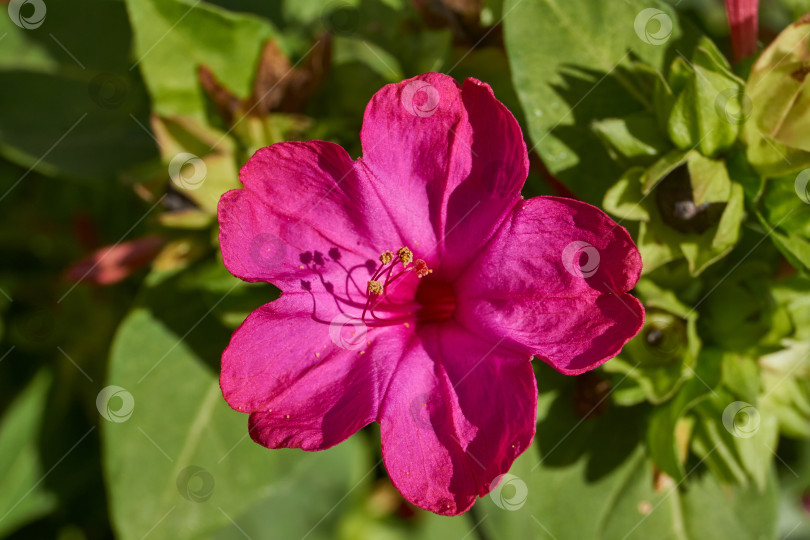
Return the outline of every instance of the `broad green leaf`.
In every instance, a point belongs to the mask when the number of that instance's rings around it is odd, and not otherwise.
[[[739,399],[746,402],[755,402],[760,392],[760,371],[757,363],[754,358],[743,355],[728,353],[723,356],[723,386],[729,390]]]
[[[269,21],[232,12],[203,3],[189,0],[128,0],[127,5],[135,37],[133,66],[141,70],[153,102],[153,111],[162,116],[193,116],[203,120],[206,111],[205,97],[198,78],[198,68],[203,65],[211,69],[218,81],[243,100],[249,95],[259,57],[264,43],[277,35]]]
[[[806,272],[810,269],[810,208],[808,193],[810,174],[803,172],[795,176],[792,175],[767,181],[761,201],[761,212],[757,216],[770,233],[770,237],[775,245],[796,268]]]
[[[750,105],[749,115],[743,127],[742,138],[746,144],[748,160],[763,176],[774,177],[796,172],[810,165],[810,139],[807,135],[806,112],[810,104],[810,95],[805,64],[808,58],[808,44],[810,40],[810,24],[803,18],[787,28],[768,46],[753,66],[744,90]]]
[[[650,220],[648,212],[643,204],[644,195],[641,189],[641,177],[645,172],[642,167],[635,167],[628,170],[606,193],[602,205],[605,211],[622,219],[628,219],[636,221],[646,221]]]
[[[56,497],[48,491],[42,481],[45,471],[40,462],[38,444],[39,432],[42,425],[48,391],[51,384],[51,375],[42,370],[19,395],[5,412],[0,422],[0,476],[3,488],[0,492],[0,538],[5,536],[27,522],[51,512],[56,506]]]
[[[240,188],[241,184],[238,179],[238,173],[236,149],[233,140],[225,134],[198,121],[193,117],[178,117],[166,118],[153,115],[152,124],[156,139],[159,141],[163,164],[166,168],[167,174],[161,174],[162,179],[170,181],[174,188],[210,214],[216,214],[219,199],[227,190]]]
[[[766,183],[762,201],[763,212],[768,222],[785,230],[810,238],[810,199],[803,188],[810,187],[810,182],[806,187],[804,184],[805,178],[810,179],[810,175],[801,175],[795,176],[789,176],[770,180]]]
[[[650,166],[642,177],[643,191],[645,195],[651,192],[658,184],[661,180],[686,162],[691,153],[678,150],[673,150],[663,156]]]
[[[227,342],[229,331],[211,319],[198,307],[178,313],[177,284],[170,281],[161,289],[161,283],[169,278],[153,275],[140,303],[123,322],[112,346],[108,384],[120,387],[109,401],[102,400],[99,410],[106,410],[114,421],[105,421],[103,428],[106,478],[111,500],[110,508],[115,530],[121,538],[141,538],[146,535],[162,538],[236,538],[243,534],[253,538],[329,538],[339,516],[363,490],[362,486],[371,465],[364,457],[358,436],[324,453],[306,453],[294,450],[268,450],[254,443],[248,435],[246,416],[231,410],[221,397],[216,369],[220,352]],[[131,399],[114,402],[116,396]]]
[[[143,84],[137,73],[130,72],[129,46],[130,32],[125,9],[121,3],[98,0],[78,0],[72,4],[56,3],[48,5],[46,21],[38,29],[24,30],[12,24],[10,17],[1,17],[0,32],[2,39],[0,62],[0,155],[25,168],[33,167],[43,175],[82,179],[112,179],[121,171],[155,157],[154,143],[138,124],[148,121],[148,100]],[[32,3],[23,3],[22,7],[30,10]],[[85,39],[88,34],[94,36],[93,40]]]
[[[712,393],[710,399],[701,402],[695,408],[697,418],[694,445],[697,454],[703,458],[711,471],[720,478],[746,485],[752,480],[755,487],[760,491],[765,491],[770,476],[778,439],[778,427],[777,418],[769,404],[757,401],[752,403],[735,400],[731,394],[723,390]]]
[[[367,66],[388,83],[398,82],[404,78],[404,74],[398,60],[392,55],[377,45],[356,37],[344,37],[340,36],[335,39],[333,58],[336,65],[354,62],[358,62]]]
[[[612,118],[595,121],[592,128],[613,153],[633,164],[648,165],[652,163],[656,157],[670,149],[671,145],[664,135],[660,132],[654,115],[645,112],[632,114],[623,118]]]
[[[677,147],[686,150],[697,147],[702,154],[711,157],[728,149],[736,139],[743,116],[742,112],[742,81],[738,80],[729,70],[728,65],[708,39],[703,39],[700,46],[695,49],[689,69],[688,79],[677,96],[669,118],[668,129],[670,137]]]
[[[640,408],[611,408],[584,419],[575,414],[573,405],[575,381],[563,379],[547,369],[537,375],[540,382],[539,424],[535,446],[517,461],[510,472],[515,475],[512,489],[485,505],[488,518],[480,524],[490,538],[526,537],[543,539],[574,540],[589,538],[612,540],[655,538],[672,538],[698,540],[732,537],[755,540],[773,537],[777,515],[777,488],[772,472],[765,491],[719,484],[699,462],[688,465],[686,479],[681,484],[655,471],[652,463],[646,458],[639,429]]]
[[[688,164],[692,190],[692,199],[696,205],[717,202],[728,202],[731,192],[732,184],[724,162],[706,158],[699,154],[693,152],[689,157]]]
[[[669,45],[679,43],[679,50],[690,51],[691,45],[682,41],[683,31],[672,8],[663,2],[635,0],[623,2],[591,2],[587,0],[505,0],[504,5],[504,35],[515,87],[521,100],[532,140],[538,153],[550,170],[576,193],[591,202],[600,203],[605,191],[621,172],[605,150],[600,151],[596,135],[588,128],[593,121],[624,116],[651,109],[650,94],[639,84],[640,74],[630,69],[633,60],[643,62],[660,72],[667,63],[666,56]]]

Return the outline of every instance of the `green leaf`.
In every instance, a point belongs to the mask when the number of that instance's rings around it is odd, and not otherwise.
[[[766,490],[778,439],[778,421],[768,404],[738,401],[725,391],[713,392],[711,398],[700,403],[695,408],[699,420],[696,426],[696,449],[699,455],[705,458],[707,465],[719,477],[745,485],[751,479],[758,490],[762,491]]]
[[[652,113],[634,113],[624,118],[612,118],[596,121],[592,124],[595,132],[601,138],[611,151],[633,164],[648,165],[652,163],[656,157],[670,149],[670,143],[659,130],[656,118]]]
[[[405,78],[398,60],[388,52],[377,45],[360,38],[348,36],[339,36],[335,39],[334,48],[334,62],[339,65],[354,62],[362,63],[388,83],[398,82]]]
[[[203,120],[206,108],[204,93],[199,82],[197,71],[201,65],[207,65],[221,84],[243,99],[249,95],[259,57],[264,43],[277,35],[268,20],[235,13],[203,3],[186,0],[128,0],[127,5],[135,37],[135,65],[140,68],[152,99],[154,112],[163,116],[194,116]]]
[[[0,59],[0,155],[25,168],[33,168],[41,174],[86,180],[113,179],[122,171],[156,156],[155,144],[137,123],[147,122],[149,106],[146,92],[138,73],[128,71],[130,29],[122,3],[102,0],[78,0],[71,5],[56,3],[47,7],[47,24],[35,30],[23,30],[12,25],[10,17],[3,17],[0,26],[4,53]],[[104,47],[98,46],[98,40],[104,41]],[[94,40],[84,39],[93,34]]]
[[[640,229],[638,245],[645,263],[645,273],[650,272],[662,264],[678,257],[679,252],[687,260],[691,275],[698,275],[710,265],[719,260],[730,252],[739,239],[741,225],[744,218],[744,193],[741,185],[731,181],[723,162],[707,159],[695,151],[685,154],[674,152],[663,157],[643,175],[645,193],[653,193],[644,201],[650,216],[649,223]],[[688,168],[685,176],[671,177],[685,161]],[[679,206],[686,203],[692,211],[679,218]],[[710,203],[703,202],[704,208],[699,208],[694,199],[696,195],[704,200],[716,200]],[[682,189],[687,177],[692,193]],[[671,182],[669,189],[665,190],[660,186],[664,182]],[[665,218],[664,210],[668,209],[672,216]],[[699,211],[704,213],[701,221],[697,221],[700,216]]]
[[[765,49],[751,69],[751,73],[745,87],[745,92],[750,105],[750,113],[743,127],[742,138],[746,144],[748,160],[764,177],[775,177],[798,171],[810,165],[810,139],[807,135],[807,109],[810,104],[810,87],[806,77],[805,55],[808,48],[808,21],[803,18],[787,28]]]
[[[690,153],[679,150],[672,150],[659,159],[649,167],[643,176],[642,180],[643,186],[643,192],[646,196],[654,189],[661,180],[677,168],[686,163]]]
[[[770,232],[770,237],[777,248],[781,251],[794,267],[805,272],[810,271],[810,222],[808,218],[810,214],[810,207],[807,191],[807,176],[804,172],[795,177],[791,176],[766,181],[765,191],[760,202],[761,212],[756,215],[762,223]]]
[[[732,184],[724,162],[706,158],[699,154],[691,153],[688,162],[692,191],[692,199],[696,205],[715,202],[728,202],[731,192]]]
[[[679,426],[679,422],[691,408],[701,400],[706,398],[720,382],[723,353],[717,350],[703,350],[699,357],[694,377],[686,381],[673,399],[661,406],[655,408],[650,416],[646,438],[651,460],[661,470],[676,480],[681,480],[685,474],[684,464],[688,447],[684,439],[686,435],[683,428]]]
[[[171,292],[178,286],[170,281],[163,289],[160,282],[168,278],[153,275],[140,303],[123,322],[112,346],[108,383],[122,388],[122,396],[131,395],[135,406],[128,418],[120,412],[121,402],[108,406],[126,421],[105,422],[103,430],[106,476],[110,494],[112,520],[118,535],[123,538],[141,538],[152,531],[156,537],[234,537],[244,534],[256,538],[270,535],[288,538],[328,538],[344,508],[354,500],[346,494],[360,494],[370,466],[356,437],[326,452],[308,453],[292,450],[266,450],[249,439],[246,416],[231,410],[221,397],[216,369],[220,352],[226,344],[229,332],[210,319],[196,306],[179,322],[163,317],[177,317],[178,296]]]
[[[760,362],[762,370],[763,399],[763,408],[773,412],[778,419],[782,431],[787,435],[806,438],[810,437],[810,346],[804,341],[785,341],[786,349],[761,357]]]
[[[689,74],[686,82],[679,80],[677,86],[683,84],[683,88],[677,96],[669,118],[668,128],[670,137],[677,147],[686,150],[697,147],[702,154],[711,157],[730,148],[737,137],[742,118],[742,81],[738,80],[730,71],[727,63],[708,39],[703,39],[700,46],[695,49],[692,58],[692,63],[688,65]],[[679,79],[683,77],[681,70]]]
[[[761,260],[748,260],[741,264],[721,281],[714,285],[711,294],[706,299],[701,310],[701,333],[725,350],[743,352],[753,347],[767,345],[768,334],[776,334],[770,337],[771,344],[776,345],[790,330],[790,323],[784,310],[779,308],[775,303],[768,287],[763,285],[768,283],[773,271],[770,265]]]
[[[200,122],[193,117],[179,117],[165,118],[154,115],[152,125],[161,150],[162,160],[168,174],[160,171],[160,178],[172,181],[173,188],[195,202],[197,206],[211,214],[216,214],[219,199],[227,190],[240,188],[241,184],[238,179],[238,172],[236,150],[233,140],[225,134]]]
[[[642,202],[644,198],[641,188],[641,178],[645,171],[642,167],[635,167],[628,170],[606,193],[602,205],[605,211],[622,219],[628,219],[638,221],[646,221],[650,219],[649,214]]]
[[[605,371],[624,375],[633,380],[642,388],[648,401],[655,404],[660,404],[670,399],[685,381],[693,376],[693,370],[702,344],[696,330],[697,313],[680,303],[671,291],[662,290],[649,280],[644,279],[637,284],[636,291],[644,304],[646,312],[644,326],[638,336],[631,340],[617,357],[604,365]]]
[[[45,409],[47,394],[51,384],[51,376],[47,371],[41,371],[19,395],[6,411],[0,422],[0,476],[3,480],[3,488],[0,492],[0,538],[28,522],[51,512],[56,506],[56,497],[45,489],[42,480],[45,473],[39,459],[38,439]]]
[[[621,172],[605,150],[600,151],[596,134],[588,128],[593,121],[624,116],[652,109],[648,93],[641,89],[639,72],[631,71],[632,59],[648,64],[654,70],[663,71],[668,44],[678,43],[684,35],[673,9],[664,3],[635,0],[624,2],[591,2],[587,0],[573,0],[562,2],[555,0],[506,0],[504,4],[504,36],[514,81],[528,124],[530,136],[547,167],[577,194],[590,202],[599,203],[610,184]],[[680,42],[680,50],[690,51],[691,45]]]
[[[719,484],[699,463],[690,464],[682,484],[656,472],[653,465],[646,457],[639,430],[640,408],[611,408],[583,419],[575,414],[573,405],[575,380],[566,379],[542,367],[538,377],[540,384],[539,422],[535,446],[517,460],[510,473],[518,477],[512,490],[478,502],[488,517],[480,525],[490,537],[577,540],[588,538],[611,540],[654,538],[674,538],[696,540],[732,537],[755,540],[774,537],[777,518],[777,485],[771,472],[765,491]],[[515,510],[505,510],[503,502],[517,506],[518,480],[525,486],[525,502]]]

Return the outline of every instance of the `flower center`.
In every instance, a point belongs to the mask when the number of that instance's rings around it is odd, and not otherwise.
[[[409,247],[402,247],[395,252],[385,251],[379,257],[379,265],[371,260],[346,268],[341,261],[340,253],[337,248],[330,249],[328,258],[319,252],[305,252],[300,255],[301,268],[308,268],[314,272],[325,289],[333,298],[340,312],[331,321],[319,314],[311,282],[302,279],[302,288],[313,295],[313,320],[330,325],[330,332],[335,328],[338,333],[347,323],[364,329],[397,325],[409,326],[446,321],[453,317],[456,305],[455,291],[450,283],[431,275],[433,271],[423,259],[415,259]],[[342,293],[333,283],[326,280],[320,268],[330,261],[338,265],[347,273]],[[365,287],[353,277],[353,272],[366,268],[369,274]]]
[[[429,277],[426,279],[421,280],[416,291],[415,298],[420,307],[417,312],[417,322],[422,323],[431,323],[442,322],[448,320],[453,316],[456,305],[456,298],[455,291],[450,283],[436,278]]]
[[[383,252],[379,258],[381,264],[368,281],[366,293],[367,300],[361,318],[364,323],[375,326],[414,322],[419,323],[444,321],[451,317],[455,308],[455,295],[451,286],[446,282],[430,278],[422,280],[433,272],[422,259],[414,259],[410,248],[402,247],[395,254],[390,251]],[[414,276],[419,280],[410,300],[397,299],[396,289],[403,284],[402,280]]]

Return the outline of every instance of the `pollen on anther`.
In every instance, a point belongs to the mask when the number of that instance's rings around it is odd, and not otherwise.
[[[422,278],[431,273],[432,273],[433,269],[429,269],[425,261],[421,259],[417,259],[414,264],[414,269],[418,278]]]
[[[402,246],[397,252],[398,257],[402,262],[404,267],[409,265],[413,260],[413,255],[411,251],[408,247]]]
[[[380,255],[379,260],[384,264],[389,264],[393,259],[393,254],[390,250],[386,250],[388,251],[385,251]]]
[[[368,289],[369,293],[375,295],[379,295],[383,293],[383,286],[379,281],[371,280],[368,283]]]

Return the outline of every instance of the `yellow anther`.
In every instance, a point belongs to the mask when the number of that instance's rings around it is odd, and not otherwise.
[[[379,281],[371,280],[368,283],[368,289],[369,293],[375,295],[379,295],[383,293],[383,286]]]
[[[413,255],[411,251],[408,247],[403,246],[398,250],[397,254],[399,258],[402,262],[404,267],[409,265],[413,260]]]
[[[418,278],[421,278],[433,272],[433,270],[428,268],[426,262],[421,259],[417,259],[414,264],[414,269]]]
[[[380,261],[384,264],[389,264],[393,259],[393,254],[390,250],[386,250],[388,251],[383,252],[379,258]]]

